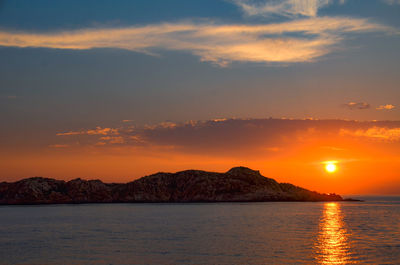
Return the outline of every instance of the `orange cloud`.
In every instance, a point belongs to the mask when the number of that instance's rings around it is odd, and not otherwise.
[[[369,104],[365,102],[351,102],[344,104],[344,106],[352,110],[357,109],[361,110],[365,109],[369,109],[370,108],[370,104]]]
[[[71,132],[58,133],[55,135],[60,136],[66,136],[77,135],[86,134],[85,132],[77,131],[69,131]]]
[[[0,45],[15,47],[38,47],[62,49],[118,48],[151,54],[157,49],[189,51],[193,54],[200,57],[201,61],[206,61],[223,66],[235,61],[244,62],[261,62],[268,63],[275,62],[280,63],[309,62],[331,52],[343,39],[347,33],[378,31],[392,33],[397,31],[392,28],[375,23],[372,23],[365,19],[337,17],[313,17],[293,21],[278,23],[251,25],[247,24],[221,25],[210,23],[166,23],[143,26],[134,26],[122,28],[100,28],[63,31],[48,33],[36,33],[0,31]],[[289,33],[297,33],[298,37],[288,37]]]
[[[106,128],[96,127],[96,129],[91,129],[79,131],[73,131],[61,133],[57,133],[56,135],[59,136],[63,136],[82,135],[108,135],[112,134],[117,135],[119,134],[118,129],[112,128]]]
[[[102,141],[106,141],[111,144],[121,144],[125,142],[124,138],[120,136],[107,136],[103,137],[100,137],[101,142]]]
[[[395,108],[395,106],[391,104],[387,104],[385,105],[381,105],[375,109],[379,110],[391,110]]]
[[[362,136],[375,139],[390,140],[398,140],[399,134],[400,122],[365,122],[338,120],[324,120],[306,119],[302,120],[290,119],[226,119],[223,118],[205,121],[193,121],[181,123],[167,122],[135,128],[128,125],[115,128],[103,128],[89,129],[76,132],[58,133],[59,136],[69,135],[72,137],[64,138],[67,145],[77,141],[73,136],[84,134],[86,137],[79,137],[79,143],[83,146],[115,145],[122,146],[171,146],[178,150],[186,152],[223,154],[236,156],[244,153],[256,156],[262,154],[269,156],[274,153],[284,153],[290,143],[298,145],[308,144],[316,139],[340,139],[336,141],[326,141],[318,146],[319,152],[326,152],[345,153],[348,147],[344,147],[342,141],[346,141],[346,136]]]
[[[66,144],[52,144],[54,145],[49,145],[49,147],[54,148],[65,148],[70,146]]]
[[[360,137],[367,137],[371,138],[387,140],[392,141],[396,141],[400,140],[400,128],[392,128],[378,127],[374,126],[376,127],[369,128],[365,130],[360,129],[358,130],[351,130],[341,129],[340,134],[343,135],[348,135]]]

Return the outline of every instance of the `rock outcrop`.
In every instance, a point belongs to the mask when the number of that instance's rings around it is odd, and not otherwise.
[[[279,183],[272,179],[262,176],[259,172],[243,167],[236,167],[225,173],[219,173],[196,170],[190,170],[173,173],[158,173],[124,184],[108,184],[98,180],[89,180],[75,179],[67,182],[53,179],[37,177],[25,179],[12,183],[0,182],[0,204],[40,204],[63,203],[144,202],[244,202],[267,201],[343,201],[342,197],[335,194],[323,194],[308,190],[286,183]]]

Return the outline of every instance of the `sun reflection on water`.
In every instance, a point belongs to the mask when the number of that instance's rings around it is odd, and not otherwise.
[[[340,204],[336,203],[326,203],[324,206],[324,210],[323,215],[320,221],[318,239],[316,245],[316,258],[319,264],[346,264],[355,263],[350,260],[350,249],[348,239],[348,233],[345,227],[343,220]]]

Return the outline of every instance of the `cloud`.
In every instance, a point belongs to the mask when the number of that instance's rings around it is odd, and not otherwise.
[[[49,147],[54,148],[66,148],[70,146],[66,144],[52,144],[54,145],[49,145]]]
[[[119,127],[114,129],[119,135],[108,135],[94,134],[79,138],[80,145],[109,147],[116,146],[142,147],[151,149],[168,147],[172,150],[185,153],[194,153],[199,154],[237,156],[244,155],[257,157],[263,155],[267,156],[283,154],[301,145],[311,148],[315,145],[316,153],[339,153],[349,148],[343,145],[355,137],[368,137],[376,140],[395,141],[400,140],[400,121],[370,122],[364,122],[340,120],[286,119],[219,119],[204,121],[191,121],[183,123],[176,123],[172,126],[166,126],[166,122],[150,126],[134,127]],[[76,135],[62,138],[67,142],[76,142]]]
[[[370,108],[370,104],[369,104],[365,102],[357,102],[359,103],[353,102],[348,102],[350,103],[343,104],[343,106],[350,109],[351,110],[357,109],[360,110],[368,109]]]
[[[291,0],[275,1],[277,0],[269,1],[259,1],[239,0],[235,0],[234,3],[241,8],[246,15],[251,16],[266,16],[277,15],[290,17],[295,16],[302,16],[313,17],[317,16],[318,10],[330,4],[335,1],[329,0]]]
[[[95,129],[91,129],[78,131],[72,131],[60,133],[55,134],[58,136],[63,136],[82,135],[113,135],[111,134],[117,135],[119,134],[118,129],[110,128],[106,128],[96,127]]]
[[[72,131],[57,133],[56,136],[64,136],[64,138],[72,138],[75,136],[81,136],[79,139],[79,145],[91,145],[98,146],[113,145],[117,144],[119,145],[123,144],[128,145],[135,145],[144,143],[143,137],[140,135],[136,135],[134,127],[128,123],[129,124],[116,128],[111,128],[109,127],[103,128],[99,126],[94,129],[84,129],[77,131]]]
[[[384,32],[391,33],[396,32],[393,28],[370,22],[366,19],[338,17],[312,17],[288,22],[265,24],[216,24],[211,22],[205,23],[188,22],[184,23],[166,23],[143,26],[135,26],[120,28],[96,28],[45,33],[16,32],[0,31],[0,46],[17,47],[36,47],[62,49],[71,49],[116,48],[151,54],[157,53],[161,50],[188,51],[202,60],[221,66],[225,66],[232,62],[288,63],[303,62],[310,62],[333,51],[338,46],[348,33],[371,32]]]
[[[364,137],[393,141],[399,141],[400,139],[400,126],[399,128],[395,128],[379,127],[375,126],[365,130],[361,129],[357,130],[350,130],[342,129],[340,132],[341,135],[348,135],[360,137]]]
[[[98,143],[102,143],[107,144],[105,143],[112,144],[121,144],[125,143],[125,141],[123,137],[121,136],[104,136],[99,138],[101,142]]]
[[[386,4],[392,5],[399,4],[400,6],[400,0],[383,0],[383,2],[388,3]]]
[[[395,108],[395,106],[391,104],[387,104],[385,105],[381,105],[375,109],[379,110],[391,110]]]
[[[359,110],[370,109],[370,104],[365,102],[348,102],[350,103],[343,104],[343,106],[351,110]],[[390,110],[395,109],[395,106],[391,104],[387,104],[385,105],[380,105],[380,106],[375,109],[377,110]]]
[[[321,146],[321,148],[330,150],[335,151],[345,151],[346,149],[338,147],[332,146]]]
[[[5,98],[3,99],[8,99],[12,100],[17,98],[17,96],[15,95],[0,95],[0,99]]]
[[[154,125],[146,125],[145,127],[146,129],[150,129],[151,131],[151,129],[164,128],[175,128],[177,125],[178,124],[170,121],[165,121],[167,122],[162,122],[158,124]]]

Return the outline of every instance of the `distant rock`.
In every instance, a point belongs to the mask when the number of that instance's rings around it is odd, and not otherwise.
[[[125,184],[108,184],[98,180],[89,180],[75,179],[67,182],[53,179],[37,177],[25,179],[11,183],[4,182],[0,184],[0,204],[46,204],[69,203],[100,203],[123,202],[251,202],[274,201],[343,201],[342,197],[335,194],[322,194],[286,183],[279,183],[272,179],[264,177],[257,171],[244,167],[235,167],[224,173],[219,173],[196,170],[188,170],[175,173],[156,173]]]
[[[350,198],[344,198],[343,201],[359,202],[363,202],[365,200]]]

